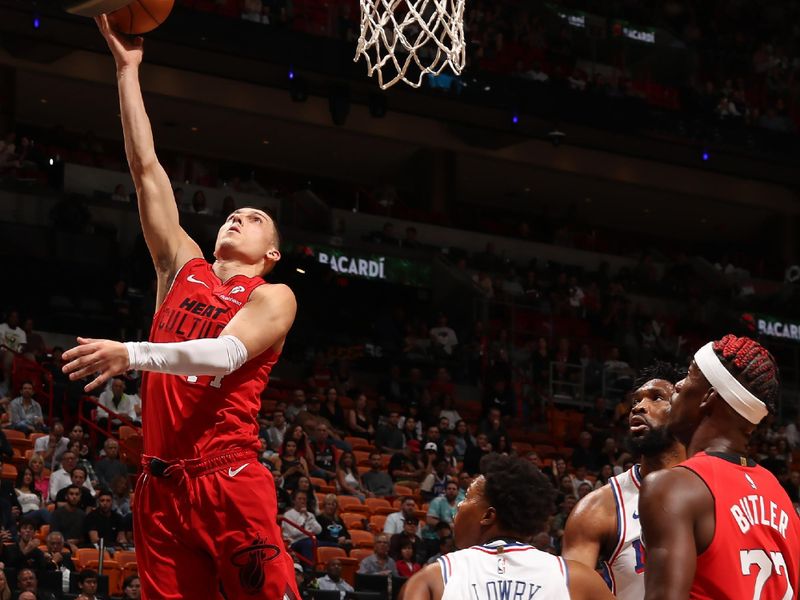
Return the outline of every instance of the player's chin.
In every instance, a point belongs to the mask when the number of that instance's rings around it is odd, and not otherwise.
[[[644,438],[652,429],[647,425],[637,425],[629,428],[629,433],[631,437],[635,440]]]

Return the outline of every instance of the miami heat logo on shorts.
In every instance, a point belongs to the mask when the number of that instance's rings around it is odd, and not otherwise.
[[[239,577],[242,588],[246,593],[255,594],[262,588],[265,582],[265,575],[263,564],[273,560],[282,552],[277,546],[268,543],[259,535],[252,543],[236,550],[231,557],[232,564],[239,568]]]

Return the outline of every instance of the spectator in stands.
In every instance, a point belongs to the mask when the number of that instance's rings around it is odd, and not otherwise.
[[[22,351],[27,340],[25,332],[19,325],[19,312],[15,309],[9,310],[5,323],[0,323],[0,365],[5,381],[10,381],[11,367],[14,355]]]
[[[85,524],[89,543],[99,548],[100,539],[104,540],[105,548],[127,547],[127,532],[124,525],[122,516],[113,510],[113,495],[110,490],[102,490],[98,493],[97,502],[97,509],[90,512],[87,516]]]
[[[405,439],[403,431],[399,428],[400,416],[397,411],[391,411],[387,421],[383,426],[379,427],[376,434],[375,443],[382,452],[388,453],[392,453],[402,449],[405,443]]]
[[[445,493],[446,486],[449,480],[448,472],[448,462],[441,458],[437,458],[434,463],[434,467],[432,471],[427,474],[420,486],[420,490],[424,501],[429,502]],[[430,442],[426,446],[426,450],[433,453],[437,451],[434,443]]]
[[[102,408],[98,407],[96,411],[96,419],[99,427],[107,429],[109,425],[109,414],[107,410],[113,411],[115,413],[127,417],[133,422],[137,421],[137,417],[134,411],[134,405],[133,401],[129,395],[125,394],[125,382],[123,378],[119,377],[115,377],[111,382],[110,389],[106,389],[100,394],[99,403]],[[110,420],[111,428],[115,430],[125,423],[119,418],[113,416]]]
[[[420,535],[420,524],[418,518],[414,515],[404,517],[401,531],[391,536],[389,546],[389,555],[396,561],[400,560],[402,544],[407,541],[413,545],[413,550],[412,557],[416,558],[424,552],[424,547]]]
[[[68,447],[69,439],[63,435],[64,431],[63,423],[59,420],[55,420],[52,424],[48,435],[37,438],[34,444],[34,453],[41,457],[51,470],[56,470],[60,465],[61,457]]]
[[[363,502],[366,496],[357,467],[354,456],[352,452],[343,452],[340,456],[336,473],[336,481],[339,492],[344,495],[354,496],[359,498]]]
[[[302,389],[297,389],[293,391],[292,399],[292,403],[287,407],[285,416],[287,420],[293,422],[299,413],[306,411],[306,400],[305,391]]]
[[[41,494],[43,502],[44,503],[48,502],[50,497],[49,494],[50,476],[45,474],[44,460],[39,456],[34,454],[29,461],[28,465],[33,473],[34,477],[34,485],[37,491]]]
[[[316,427],[315,432],[315,436],[311,443],[312,458],[313,464],[311,468],[311,475],[318,477],[324,478],[328,481],[336,479],[336,470],[333,445],[329,441],[330,432],[326,424],[320,422]]]
[[[123,580],[122,589],[123,593],[122,600],[140,600],[141,596],[141,586],[139,577],[136,575],[130,575]]]
[[[78,585],[80,592],[77,600],[104,600],[99,596],[97,595],[98,581],[98,574],[94,571],[90,569],[79,572],[78,581]]]
[[[412,441],[419,442],[420,437],[419,426],[421,425],[414,416],[409,415],[405,417],[402,428],[402,432],[404,436],[406,446]],[[409,408],[416,408],[416,406],[411,406],[410,404]]]
[[[463,468],[469,473],[474,476],[479,474],[480,464],[481,459],[492,451],[492,446],[486,433],[479,433],[476,437],[476,445],[468,448],[464,458]]]
[[[61,467],[50,475],[49,488],[49,498],[54,502],[58,492],[72,484],[71,472],[77,466],[78,458],[74,452],[67,450],[62,456]]]
[[[384,524],[383,532],[391,536],[403,532],[404,528],[404,523],[409,519],[413,519],[418,522],[415,512],[417,507],[416,502],[412,496],[404,496],[400,498],[400,511],[389,514]]]
[[[293,439],[285,439],[277,467],[284,481],[284,487],[288,490],[295,490],[300,477],[309,475],[309,470],[307,462],[304,458],[297,455],[297,442]]]
[[[440,557],[453,551],[456,550],[453,535],[440,536],[438,542],[439,545],[438,552],[430,557],[426,562],[426,564],[431,564],[436,562]],[[448,532],[451,529],[447,528]]]
[[[34,387],[32,381],[26,381],[21,384],[20,395],[11,402],[10,407],[10,428],[29,434],[33,432],[46,432],[47,428],[44,423],[43,413],[41,406],[34,398]]]
[[[461,419],[456,424],[453,436],[455,443],[455,456],[462,461],[466,453],[469,448],[475,446],[477,442],[470,432],[467,424],[465,420]]]
[[[309,511],[316,515],[319,511],[319,509],[314,488],[309,477],[305,476],[301,476],[297,482],[297,491],[304,491],[307,495],[307,507]]]
[[[486,434],[490,442],[493,446],[497,444],[501,436],[508,436],[508,432],[503,422],[501,409],[495,406],[489,408],[486,416],[479,425],[478,432]]]
[[[551,521],[551,534],[556,541],[557,548],[560,548],[563,537],[565,523],[571,512],[577,502],[577,498],[573,495],[565,495],[560,505],[560,509]]]
[[[334,432],[341,436],[346,426],[346,421],[344,412],[338,400],[338,392],[335,386],[331,386],[326,390],[325,397],[325,401],[321,404],[319,414],[329,422]]]
[[[458,422],[462,420],[460,415],[455,407],[455,400],[452,394],[442,394],[442,407],[439,413],[439,418],[447,418],[449,425],[448,430],[454,430]]]
[[[313,565],[313,549],[311,540],[306,532],[316,535],[321,533],[322,529],[315,517],[307,508],[307,493],[297,490],[293,498],[293,508],[285,512],[282,527],[282,535],[292,550],[307,559],[309,565]],[[306,531],[301,531],[296,525]]]
[[[347,420],[348,430],[350,435],[363,438],[371,441],[375,433],[367,401],[367,397],[364,393],[359,393],[355,400],[353,408],[348,411]]]
[[[399,551],[399,558],[396,559],[396,566],[399,576],[404,577],[409,577],[421,569],[421,565],[416,560],[417,555],[412,541],[408,539],[404,539],[400,544]]]
[[[458,345],[458,338],[453,328],[448,325],[448,320],[446,315],[440,315],[437,320],[437,324],[429,330],[434,355],[440,355],[446,357],[452,357]]]
[[[452,525],[458,506],[458,499],[459,486],[455,481],[449,480],[446,484],[444,494],[436,497],[430,503],[427,514],[427,524],[429,528],[436,528],[439,523],[444,523]]]
[[[127,519],[131,519],[131,507],[130,503],[131,493],[130,482],[128,476],[118,476],[111,482],[111,490],[113,494],[113,509],[122,516]],[[130,530],[130,525],[125,527]]]
[[[33,595],[35,600],[56,600],[54,595],[47,591],[39,590],[38,580],[34,571],[29,568],[24,568],[17,573],[17,589],[19,594],[18,599],[23,600],[26,592]]]
[[[36,528],[35,524],[27,519],[23,519],[18,530],[18,539],[15,545],[5,547],[3,553],[6,561],[6,565],[18,569],[28,568],[36,570],[43,569],[46,565],[44,554],[39,548],[39,541],[35,536]]]
[[[78,460],[88,458],[90,454],[90,450],[86,442],[86,438],[83,426],[79,424],[75,424],[70,431],[68,435],[71,444],[78,442],[80,444],[80,448],[77,454]]]
[[[11,600],[12,595],[7,579],[5,572],[0,567],[0,600]]]
[[[346,526],[340,517],[338,501],[336,495],[328,493],[325,497],[321,511],[317,519],[323,531],[317,537],[318,545],[322,546],[341,547],[349,549],[352,544],[349,532]]]
[[[324,591],[339,591],[341,600],[344,600],[347,594],[354,592],[354,588],[341,578],[342,567],[340,559],[336,558],[331,558],[326,565],[326,575],[316,579],[317,589]]]
[[[23,329],[26,339],[22,351],[26,356],[32,360],[39,360],[46,355],[46,346],[43,337],[33,330],[34,322],[31,317],[27,317],[23,323]]]
[[[72,554],[69,548],[64,546],[64,537],[62,533],[57,531],[50,531],[47,536],[46,541],[47,550],[44,553],[45,563],[46,561],[45,570],[56,570],[60,571],[67,570],[73,572],[77,571],[72,559]]]
[[[199,215],[209,215],[213,214],[207,205],[207,201],[204,192],[201,190],[197,190],[194,194],[192,198],[192,213]]]
[[[420,447],[420,442],[414,438],[408,442],[402,452],[395,453],[390,460],[388,467],[388,472],[396,484],[418,487],[420,480],[425,472],[424,468],[419,459]]]
[[[70,473],[71,481],[71,485],[78,486],[81,493],[81,497],[79,501],[79,508],[84,511],[90,508],[94,508],[96,504],[96,500],[94,496],[94,492],[88,488],[87,484],[90,484],[87,478],[87,474],[86,469],[80,466],[76,466]],[[56,505],[59,506],[63,503],[67,502],[67,495],[68,487],[60,489],[55,498]]]
[[[272,423],[266,431],[266,437],[269,448],[277,452],[281,449],[286,434],[290,427],[289,423],[286,421],[285,414],[282,410],[277,409],[273,411]]]
[[[390,476],[382,467],[382,458],[380,453],[376,452],[372,452],[369,457],[370,465],[370,469],[360,477],[365,490],[371,494],[371,497],[384,497],[393,495],[394,485]]]
[[[313,457],[313,453],[310,446],[310,441],[301,424],[295,424],[291,429],[288,437],[284,436],[284,446],[288,438],[293,440],[294,440],[296,445],[296,455],[299,457],[305,458],[310,468],[310,463]]]
[[[119,442],[113,438],[107,438],[103,446],[105,455],[98,460],[95,465],[95,472],[100,486],[107,489],[111,488],[112,483],[117,477],[122,476],[127,477],[129,474],[128,466],[119,459]]]
[[[583,431],[579,436],[578,445],[574,450],[571,459],[572,466],[576,469],[582,467],[591,472],[597,472],[603,462],[603,458],[592,446],[592,435],[587,431]]]
[[[41,492],[36,488],[34,474],[32,470],[28,465],[20,469],[16,481],[15,490],[22,514],[24,518],[35,523],[37,527],[50,522],[51,515],[43,503]]]
[[[389,547],[389,536],[383,532],[375,535],[373,553],[361,560],[358,571],[359,574],[378,575],[384,576],[391,575],[398,575],[395,561],[388,555]]]

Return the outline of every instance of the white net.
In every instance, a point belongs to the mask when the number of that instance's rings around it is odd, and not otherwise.
[[[385,89],[402,80],[413,87],[419,87],[425,74],[439,75],[448,65],[456,75],[461,73],[465,63],[464,15],[465,0],[361,0],[361,31],[356,52],[355,60],[365,56],[370,77],[377,73],[380,88]]]

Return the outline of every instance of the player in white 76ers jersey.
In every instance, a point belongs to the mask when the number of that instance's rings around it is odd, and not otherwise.
[[[684,376],[664,362],[644,370],[640,381],[644,381],[633,393],[633,402],[629,419],[631,442],[634,450],[641,454],[641,462],[625,472],[609,480],[609,484],[587,495],[576,505],[567,522],[564,535],[563,556],[593,568],[600,562],[603,576],[611,590],[619,600],[643,600],[645,593],[644,577],[645,553],[641,539],[641,529],[638,512],[639,490],[642,479],[648,473],[674,466],[685,459],[685,448],[667,433],[667,419],[675,382]]]
[[[545,518],[551,513],[554,491],[545,476],[529,462],[519,458],[490,454],[481,461],[481,475],[470,485],[465,500],[460,503],[454,522],[455,542],[461,550],[445,555],[412,577],[401,591],[400,600],[490,600],[532,598],[539,600],[613,600],[613,596],[596,573],[584,565],[542,552],[523,541],[540,531]]]

